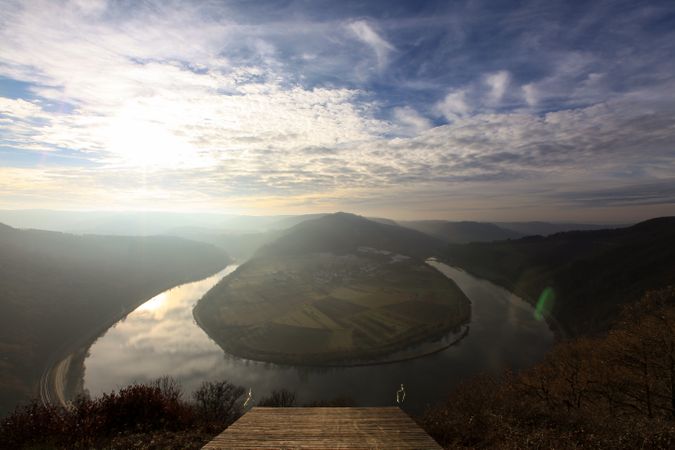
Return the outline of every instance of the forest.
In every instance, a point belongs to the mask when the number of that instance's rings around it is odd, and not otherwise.
[[[563,335],[579,336],[606,332],[618,316],[623,305],[629,305],[639,300],[646,290],[675,284],[675,217],[664,217],[648,220],[626,228],[562,232],[545,237],[531,236],[515,240],[463,244],[449,244],[443,257],[444,261],[503,286],[537,307],[538,311]]]

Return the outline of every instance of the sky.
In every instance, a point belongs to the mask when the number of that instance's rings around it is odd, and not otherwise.
[[[255,214],[289,214],[342,211],[402,219],[587,221],[603,223],[628,222],[675,213],[675,3],[671,1],[318,1],[0,1],[0,209],[145,210]]]

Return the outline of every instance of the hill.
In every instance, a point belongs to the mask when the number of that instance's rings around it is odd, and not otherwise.
[[[449,243],[458,243],[479,242],[494,241],[518,238],[524,236],[521,233],[500,227],[491,223],[475,222],[466,221],[458,222],[453,222],[438,220],[425,220],[421,221],[400,221],[399,224],[405,227],[419,231],[435,237]]]
[[[243,223],[239,221],[239,225],[248,224],[252,226],[247,232],[236,228],[230,229],[214,229],[195,227],[186,227],[173,229],[166,234],[177,236],[197,241],[209,243],[224,249],[227,253],[238,261],[246,261],[259,249],[264,245],[274,241],[285,234],[288,229],[305,221],[322,218],[328,214],[308,214],[293,216],[260,216],[258,220],[266,220],[263,231],[250,231],[260,229],[255,227],[250,217],[242,216]],[[372,221],[397,226],[396,222],[388,219],[376,218],[368,218]],[[435,247],[440,247],[440,243],[435,243]]]
[[[548,310],[565,330],[573,335],[601,332],[607,330],[617,315],[622,305],[637,301],[647,289],[656,289],[675,282],[675,218],[667,217],[646,221],[628,228],[558,233],[548,237],[534,236],[511,241],[457,245],[448,245],[445,261],[502,285],[536,305],[539,312],[545,315]]]
[[[332,365],[388,357],[413,344],[440,337],[468,321],[470,313],[469,301],[453,282],[426,264],[423,258],[437,254],[443,243],[422,233],[344,213],[337,213],[298,224],[274,241],[262,247],[252,258],[223,280],[200,300],[194,310],[196,320],[225,351],[251,359],[306,365]],[[404,357],[413,357],[416,353],[406,353]]]
[[[545,236],[557,233],[569,231],[600,230],[600,229],[619,228],[625,227],[627,225],[613,226],[593,224],[571,223],[556,223],[533,221],[535,222],[497,222],[494,224],[504,229],[517,232],[524,236],[539,235]]]
[[[81,342],[83,336],[93,338],[138,304],[173,286],[207,276],[223,268],[230,261],[226,253],[212,246],[171,237],[141,237],[81,236],[34,230],[19,230],[3,225],[0,229],[0,346],[2,357],[0,361],[0,413],[5,412],[19,401],[35,395],[35,387],[47,361],[62,353],[67,353],[75,342]]]
[[[425,258],[437,255],[443,247],[443,243],[438,239],[417,231],[386,223],[377,222],[356,215],[341,212],[300,223],[290,229],[278,239],[264,246],[257,252],[255,256],[285,256],[297,254],[327,252],[338,254],[354,253],[360,247],[366,246],[391,251],[412,257]]]

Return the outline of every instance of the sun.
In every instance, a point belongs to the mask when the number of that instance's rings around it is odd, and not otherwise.
[[[172,111],[163,111],[159,108],[153,111],[141,110],[137,108],[124,108],[110,120],[104,132],[104,144],[113,162],[125,166],[149,169],[155,168],[162,169],[203,167],[212,164],[199,148],[189,142],[175,130],[175,118],[178,112]]]
[[[170,168],[178,167],[183,162],[190,159],[195,150],[160,125],[121,117],[116,119],[110,127],[108,147],[109,151],[125,165],[147,167]]]

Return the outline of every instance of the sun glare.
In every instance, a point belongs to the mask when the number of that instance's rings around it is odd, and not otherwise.
[[[197,148],[190,144],[170,130],[161,120],[151,120],[140,118],[131,113],[123,113],[115,118],[108,127],[105,134],[106,146],[111,153],[114,162],[127,166],[147,168],[158,168],[199,167],[208,165],[207,159],[200,155]]]
[[[142,311],[149,312],[153,313],[160,309],[168,298],[167,292],[163,292],[147,301],[137,308],[137,311]]]

